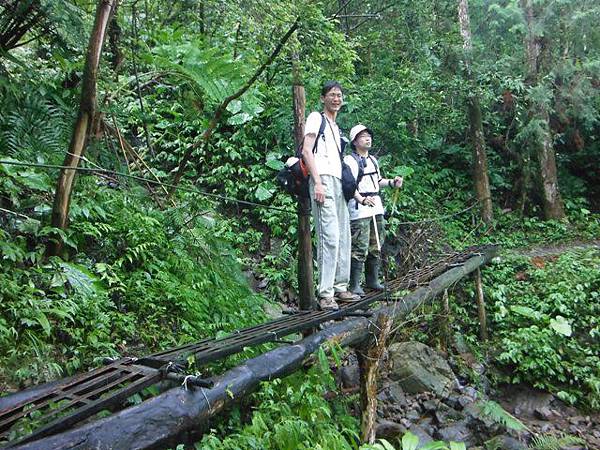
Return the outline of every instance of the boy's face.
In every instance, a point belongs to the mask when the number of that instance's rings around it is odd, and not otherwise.
[[[370,149],[372,145],[372,138],[368,131],[366,130],[365,130],[360,133],[356,137],[354,141],[355,146],[364,149]]]
[[[324,105],[324,109],[333,112],[339,112],[343,104],[343,95],[341,89],[334,87],[328,91],[324,96],[321,96],[321,100]]]

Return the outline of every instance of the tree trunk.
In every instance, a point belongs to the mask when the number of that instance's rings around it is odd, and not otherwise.
[[[53,227],[65,229],[67,225],[71,195],[76,169],[84,151],[88,133],[94,117],[96,102],[96,86],[99,64],[106,31],[113,10],[116,4],[116,0],[99,0],[97,7],[95,20],[89,43],[83,77],[82,91],[79,110],[68,151],[62,165],[74,169],[62,169],[58,179],[52,212],[51,223]],[[49,255],[58,255],[62,249],[62,241],[57,237],[56,241],[50,243],[48,249]]]
[[[538,121],[540,130],[537,134],[536,139],[533,143],[539,166],[540,184],[545,219],[561,219],[565,217],[563,202],[559,191],[554,146],[550,127],[548,106],[541,101],[531,101],[529,118],[533,121]],[[525,40],[525,46],[528,74],[527,85],[532,86],[539,84],[540,62],[543,36],[535,30],[540,26],[536,22],[536,14],[532,0],[520,0],[527,28],[527,32]]]
[[[298,205],[298,271],[299,305],[300,309],[305,310],[314,309],[315,305],[313,282],[313,264],[312,247],[310,223],[310,199],[303,198],[299,198]],[[303,140],[304,135],[305,115],[305,93],[304,86],[301,85],[300,76],[298,65],[298,56],[296,52],[292,57],[293,65],[293,76],[294,80],[293,93],[294,123],[294,136],[295,148],[299,148]]]
[[[482,124],[481,110],[478,95],[471,66],[472,54],[472,45],[471,38],[470,21],[468,9],[468,0],[459,0],[458,13],[461,34],[463,41],[465,76],[469,85],[469,93],[467,101],[467,105],[470,128],[470,135],[473,148],[473,163],[472,170],[475,190],[477,198],[480,203],[481,218],[486,224],[490,224],[493,220],[493,214],[488,171],[486,148]]]
[[[365,352],[359,351],[357,353],[360,369],[361,403],[362,408],[361,427],[361,440],[363,443],[374,444],[376,436],[377,400],[377,378],[379,371],[380,362],[385,350],[388,337],[390,333],[393,322],[392,318],[384,314],[380,314],[378,318],[377,327],[380,330],[377,339],[367,348]]]
[[[490,260],[495,254],[495,248],[491,247],[466,261],[463,265],[452,268],[394,304],[375,311],[372,319],[362,317],[338,322],[290,346],[283,346],[251,359],[213,379],[214,387],[210,389],[185,390],[181,387],[174,388],[142,403],[105,418],[86,423],[75,429],[19,446],[14,448],[34,450],[109,448],[129,448],[134,449],[161,448],[176,444],[184,432],[202,427],[212,417],[257,388],[261,382],[288,375],[301,367],[306,358],[316,351],[326,342],[334,342],[343,346],[355,346],[364,342],[375,333],[378,316],[386,315],[392,318],[402,318],[426,301],[430,301],[459,280]]]

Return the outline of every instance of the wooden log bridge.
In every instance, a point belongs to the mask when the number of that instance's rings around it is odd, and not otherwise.
[[[29,449],[111,449],[124,448],[139,449],[164,447],[177,442],[184,433],[200,429],[210,418],[257,388],[261,382],[287,375],[299,369],[307,358],[326,342],[334,342],[344,346],[354,346],[368,342],[381,315],[397,318],[404,317],[417,307],[439,295],[447,288],[489,261],[496,254],[496,247],[488,246],[462,253],[469,257],[459,262],[447,257],[443,273],[430,269],[424,272],[430,274],[429,281],[406,296],[373,311],[370,317],[353,315],[360,305],[354,304],[352,311],[308,313],[320,317],[320,322],[347,317],[326,327],[320,331],[292,344],[280,347],[254,358],[212,379],[212,388],[197,387],[193,388],[175,387],[139,404],[120,411],[108,417],[88,422],[78,427],[32,441],[26,439],[8,444],[8,448]],[[296,332],[303,327],[293,326],[272,335],[271,341]],[[405,289],[411,285],[411,280],[405,277],[402,282],[392,282],[393,290]],[[388,292],[372,295],[370,301],[384,300]],[[10,407],[11,403],[9,398],[0,399],[0,409]],[[22,402],[28,394],[14,394]],[[306,326],[314,327],[314,320],[305,321]],[[163,352],[148,358],[154,362]],[[36,395],[40,395],[44,388],[35,388]],[[422,283],[412,281],[413,287]],[[273,322],[286,322],[285,318]],[[358,302],[368,304],[368,299]],[[250,329],[261,328],[268,323]]]

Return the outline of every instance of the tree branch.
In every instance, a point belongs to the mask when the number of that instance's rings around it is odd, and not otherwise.
[[[194,143],[185,153],[180,163],[172,183],[174,185],[169,195],[172,195],[175,191],[193,151],[198,148],[206,145],[213,133],[229,103],[243,95],[254,83],[267,67],[271,64],[281,51],[287,41],[300,25],[299,19],[297,19],[280,41],[268,59],[259,67],[251,78],[235,93],[224,99],[222,103],[217,108],[206,130],[204,131],[199,140]]]

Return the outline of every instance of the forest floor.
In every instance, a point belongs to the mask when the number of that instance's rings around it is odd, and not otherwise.
[[[510,253],[528,257],[543,257],[559,255],[567,251],[580,250],[584,250],[594,248],[600,249],[600,239],[596,240],[588,241],[582,241],[578,240],[570,242],[558,243],[550,245],[539,245],[535,246],[512,249],[508,251]]]

